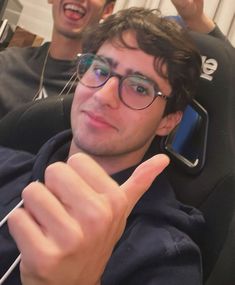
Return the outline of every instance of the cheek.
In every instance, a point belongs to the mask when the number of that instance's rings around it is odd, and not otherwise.
[[[84,101],[90,97],[91,97],[91,91],[86,87],[78,83],[76,88],[74,96],[74,100],[72,101],[75,101],[76,105],[78,105],[82,103]]]
[[[101,15],[103,8],[104,2],[106,1],[91,1],[90,3],[90,7],[91,15],[92,13],[94,17],[97,18]]]
[[[89,97],[87,93],[82,86],[78,84],[76,88],[72,104],[71,111],[71,120],[75,117],[76,117],[79,112],[79,110],[83,104]]]
[[[141,132],[149,136],[155,135],[161,121],[164,108],[152,108],[148,107],[150,108],[145,110],[147,110],[147,113],[143,114],[144,115],[138,117],[138,119],[136,119],[135,124],[137,127],[136,133],[137,131],[137,133],[141,133]]]

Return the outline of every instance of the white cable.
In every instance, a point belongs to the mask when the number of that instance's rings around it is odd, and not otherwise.
[[[22,206],[23,204],[23,199],[8,213],[0,222],[0,228],[6,223],[11,213],[16,209]]]
[[[0,281],[0,285],[2,285],[4,282],[9,276],[16,267],[20,262],[21,258],[21,254],[18,255],[18,256],[8,269],[5,273],[1,278]],[[23,199],[6,215],[0,222],[0,228],[6,223],[9,217],[14,210],[22,206],[23,204]]]
[[[18,255],[18,256],[8,269],[5,273],[1,278],[0,281],[0,285],[2,285],[12,272],[20,262],[21,258],[21,254]]]

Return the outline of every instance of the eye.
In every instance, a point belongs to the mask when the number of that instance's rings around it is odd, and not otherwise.
[[[139,82],[139,80],[130,80],[128,83],[128,89],[137,96],[150,96],[151,94],[151,88],[148,86],[149,85],[142,82]]]
[[[97,65],[93,66],[93,71],[97,77],[105,77],[105,78],[109,75],[109,71],[106,67],[102,66],[95,66]]]
[[[149,90],[145,87],[141,85],[136,85],[138,86],[134,86],[132,87],[136,90],[134,91],[140,95],[149,95]]]

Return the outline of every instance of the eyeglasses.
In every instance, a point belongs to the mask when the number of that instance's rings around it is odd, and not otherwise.
[[[77,75],[80,83],[85,86],[91,88],[98,88],[104,86],[108,80],[112,77],[117,77],[119,80],[118,95],[122,103],[131,109],[136,110],[141,110],[146,108],[150,106],[158,96],[166,101],[171,96],[167,96],[162,93],[156,83],[150,79],[142,75],[134,74],[123,76],[112,71],[111,65],[107,58],[100,56],[92,54],[81,54],[79,56],[77,70]]]

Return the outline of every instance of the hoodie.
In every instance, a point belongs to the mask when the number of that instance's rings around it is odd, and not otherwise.
[[[137,203],[128,219],[125,231],[115,247],[103,274],[101,284],[106,285],[185,285],[197,285],[202,284],[201,255],[198,245],[202,236],[204,221],[200,211],[183,204],[176,200],[174,193],[164,173],[157,177],[149,189]],[[0,147],[0,221],[20,201],[23,188],[31,182],[37,180],[44,182],[44,169],[50,164],[56,161],[66,161],[72,136],[70,131],[65,131],[55,136],[44,145],[36,156],[28,153]],[[0,277],[4,274],[19,253],[15,244],[8,231],[6,223],[0,230]],[[111,176],[117,183],[122,184],[129,177],[136,167],[134,166]],[[16,268],[4,284],[9,285],[16,285],[20,284],[19,268]],[[144,158],[144,160],[155,153],[156,149],[154,143]]]

